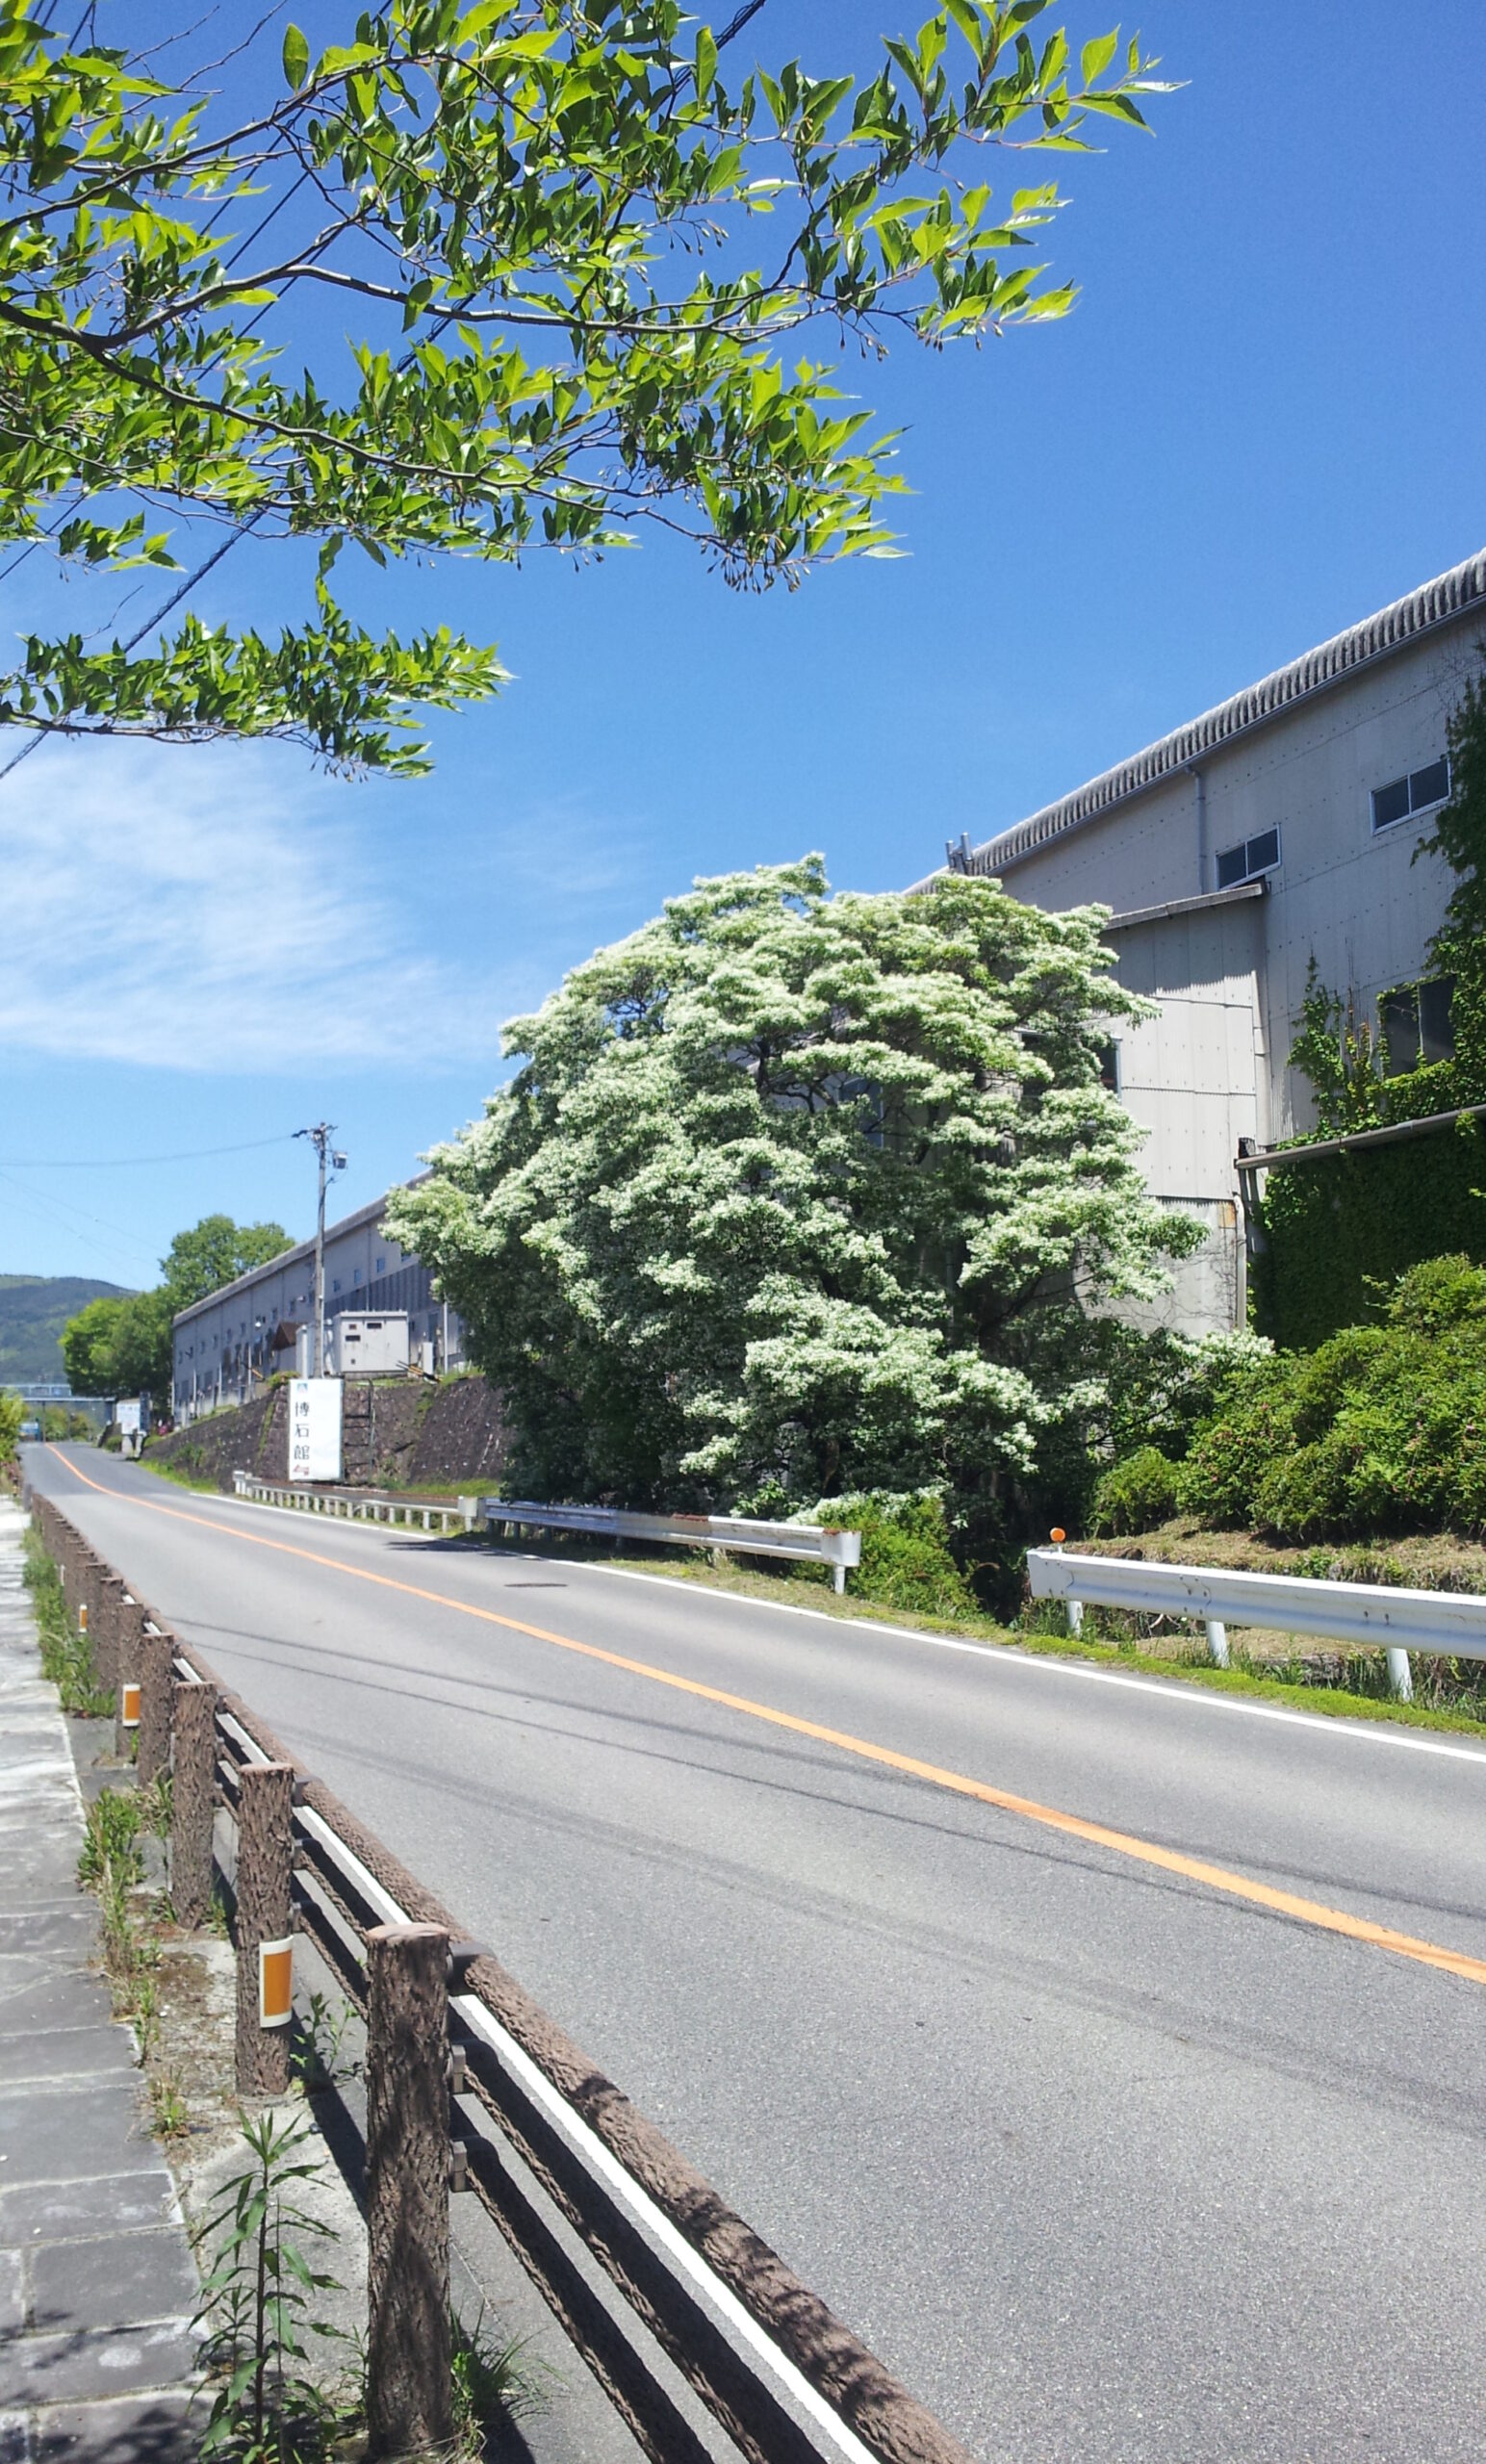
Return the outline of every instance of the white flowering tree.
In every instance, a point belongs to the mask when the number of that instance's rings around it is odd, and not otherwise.
[[[1090,1400],[1068,1332],[1094,1303],[1153,1291],[1191,1228],[1152,1204],[1136,1165],[1140,1132],[1100,1078],[1110,1023],[1140,1010],[1113,978],[1097,908],[1054,916],[1019,904],[993,882],[951,875],[923,893],[831,896],[819,857],[700,883],[633,936],[576,968],[535,1015],[512,1022],[505,1041],[524,1065],[461,1140],[434,1154],[432,1178],[394,1198],[387,1228],[427,1262],[469,1325],[474,1356],[505,1393],[517,1433],[519,1483],[549,1496],[795,1510],[847,1490],[936,1486],[964,1513],[1035,1467],[1039,1437]]]

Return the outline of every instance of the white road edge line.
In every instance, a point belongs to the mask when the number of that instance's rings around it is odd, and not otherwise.
[[[584,2121],[576,2115],[522,2047],[476,1999],[465,1994],[450,1996],[450,2003],[473,2032],[482,2036],[583,2158],[589,2169],[602,2176],[651,2237],[655,2240],[731,2329],[762,2360],[792,2400],[823,2430],[849,2464],[878,2464],[875,2456],[839,2418],[807,2378],[760,2327],[734,2294]]]
[[[737,2336],[758,2354],[796,2403],[827,2433],[849,2464],[878,2464],[878,2460],[753,2318],[738,2299],[588,2125],[579,2118],[517,2041],[473,1995],[452,1993],[448,2000],[474,2033],[483,2037],[595,2171],[601,2175],[647,2231],[665,2249]],[[295,1815],[355,1877],[372,1906],[379,1908],[386,1923],[408,1923],[408,1914],[317,1811],[301,1806]]]
[[[828,1625],[836,1632],[863,1631],[958,1654],[990,1659],[1007,1666],[1127,1689],[1193,1707],[1300,1726],[1309,1732],[1486,1765],[1486,1749],[1453,1744],[1385,1723],[1368,1723],[1229,1696],[1183,1681],[1101,1669],[1063,1656],[1040,1655],[1024,1647],[996,1645],[934,1634],[927,1630],[866,1618],[845,1618],[802,1604],[758,1600],[752,1595],[710,1591],[678,1578],[619,1566],[551,1557],[535,1551],[510,1551],[510,1559],[560,1566],[568,1572],[656,1584],[678,1591],[778,1614],[806,1618]],[[248,1513],[278,1513],[301,1527],[308,1518],[298,1510],[263,1505],[224,1496],[210,1502],[241,1506]],[[390,1527],[334,1520],[336,1532],[382,1539]]]

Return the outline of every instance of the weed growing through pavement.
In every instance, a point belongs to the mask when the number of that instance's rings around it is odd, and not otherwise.
[[[173,1779],[169,1771],[163,1771],[147,1784],[137,1784],[136,1795],[141,1829],[161,1840],[167,1840],[170,1833],[173,1810]]]
[[[528,2354],[528,2339],[519,2338],[501,2342],[487,2326],[483,2304],[474,2323],[467,2326],[451,2313],[451,2359],[455,2452],[475,2458],[484,2451],[487,2437],[506,2423],[546,2413],[551,2404],[551,2374]]]
[[[308,2012],[302,2019],[296,2019],[294,2043],[290,2055],[291,2073],[311,2092],[330,2087],[339,2078],[356,2077],[362,2068],[359,2062],[342,2065],[341,2048],[352,2015],[348,2005],[315,1989],[310,1995]]]
[[[189,2136],[191,2124],[186,2101],[177,2082],[169,2075],[158,2075],[150,2079],[151,2125],[154,2136],[167,2142]]]
[[[141,1808],[135,1789],[105,1789],[88,1808],[83,1847],[78,1867],[78,1882],[83,1888],[99,1889],[110,1872],[127,1885],[142,1881],[143,1860],[137,1838],[141,1827]]]
[[[307,2374],[313,2339],[350,2341],[313,2317],[315,2295],[337,2289],[335,2278],[312,2266],[307,2247],[335,2236],[300,2205],[301,2187],[321,2169],[303,2155],[311,2127],[300,2119],[286,2120],[269,2109],[254,2118],[241,2118],[241,2138],[248,2162],[228,2183],[197,2232],[211,2265],[196,2323],[206,2331],[205,2365],[219,2381],[199,2453],[242,2464],[319,2464],[355,2433],[365,2407],[358,2374],[350,2388],[327,2392]]]

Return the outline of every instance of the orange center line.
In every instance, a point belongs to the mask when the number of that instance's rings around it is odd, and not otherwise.
[[[1479,1984],[1486,1984],[1485,1962],[1186,1855],[784,1710],[473,1604],[277,1539],[104,1486],[58,1452],[57,1459],[88,1487],[107,1498],[211,1531],[512,1631],[841,1751],[862,1760],[980,1803],[1275,1913]]]

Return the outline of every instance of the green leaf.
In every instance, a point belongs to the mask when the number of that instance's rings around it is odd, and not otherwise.
[[[282,48],[282,63],[285,78],[292,91],[296,91],[302,88],[308,77],[310,56],[307,38],[297,26],[292,23],[286,28]]]
[[[1086,89],[1094,86],[1109,64],[1117,47],[1119,38],[1117,29],[1100,38],[1094,38],[1084,45],[1081,57],[1081,81]]]
[[[699,27],[696,42],[694,73],[696,90],[699,100],[705,101],[714,82],[718,55],[716,41],[709,28],[704,25]]]

